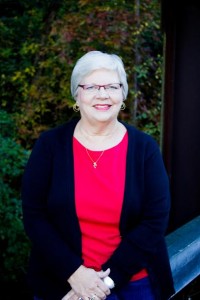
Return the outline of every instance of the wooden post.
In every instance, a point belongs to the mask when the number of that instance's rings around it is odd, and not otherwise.
[[[162,21],[163,31],[165,35],[165,68],[163,92],[163,101],[164,105],[163,118],[162,150],[165,163],[170,179],[172,200],[169,232],[191,220],[200,214],[200,1],[196,0],[185,1],[171,0],[162,0]]]

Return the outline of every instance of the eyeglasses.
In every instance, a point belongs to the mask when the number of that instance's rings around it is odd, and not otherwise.
[[[113,94],[119,92],[120,88],[121,90],[122,84],[120,83],[111,83],[113,84],[101,85],[94,85],[90,84],[82,85],[77,85],[82,88],[83,88],[83,90],[89,93],[93,93],[93,94],[97,93],[97,92],[101,90],[99,89],[103,87],[106,92],[108,92],[108,94]]]

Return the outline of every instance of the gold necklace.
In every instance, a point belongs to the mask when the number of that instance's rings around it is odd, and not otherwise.
[[[91,161],[92,161],[94,169],[95,168],[97,168],[97,163],[100,159],[104,153],[105,150],[102,151],[100,155],[96,161],[93,160],[89,153],[87,148],[85,148],[86,150],[86,152]]]

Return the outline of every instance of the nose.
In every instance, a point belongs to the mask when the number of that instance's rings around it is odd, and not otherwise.
[[[109,94],[108,93],[105,89],[104,87],[100,87],[98,90],[97,97],[100,98],[109,98]]]

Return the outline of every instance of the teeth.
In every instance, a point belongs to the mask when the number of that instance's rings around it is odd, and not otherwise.
[[[111,105],[104,104],[106,105],[95,105],[95,107],[104,108],[106,108],[110,106]]]

